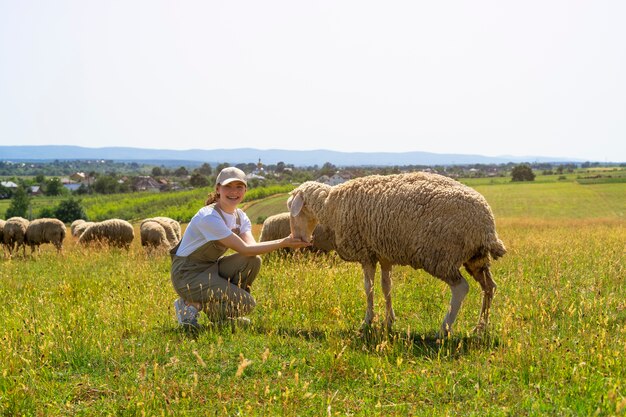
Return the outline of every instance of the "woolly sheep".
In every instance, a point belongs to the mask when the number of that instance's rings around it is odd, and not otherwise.
[[[275,240],[289,236],[291,232],[290,225],[290,215],[288,211],[267,217],[263,222],[259,240],[260,242]]]
[[[73,231],[71,226],[70,225],[71,232],[73,237],[79,238],[88,227],[94,224],[94,222],[92,222],[82,221],[75,225],[74,226]]]
[[[70,225],[70,231],[73,237],[74,236],[75,236],[74,232],[75,232],[76,227],[86,222],[84,219],[75,219]]]
[[[170,241],[169,241],[164,227],[159,222],[155,221],[145,220],[140,224],[140,237],[142,246],[149,250],[156,249],[161,247],[166,248],[170,248]]]
[[[18,251],[21,245],[23,248],[23,254],[26,255],[26,248],[24,242],[25,235],[29,222],[28,220],[21,217],[12,217],[7,220],[4,226],[3,235],[3,239],[10,256],[12,255],[14,249]]]
[[[267,217],[263,223],[259,240],[260,242],[279,239],[290,235],[291,231],[290,220],[290,215],[288,211]],[[334,249],[334,235],[330,229],[320,224],[319,224],[313,229],[311,250],[318,250],[327,252]]]
[[[49,243],[53,243],[59,253],[62,249],[63,241],[67,232],[65,224],[61,221],[55,218],[43,218],[30,221],[25,233],[25,244],[31,246],[31,254],[34,253],[36,248],[39,249],[40,244]]]
[[[176,239],[174,246],[181,240],[182,235],[181,226],[179,222],[178,221],[168,217],[162,216],[158,216],[153,218],[152,219],[162,224],[167,223],[170,225],[174,232]]]
[[[354,179],[334,187],[314,182],[305,182],[292,192],[287,203],[292,217],[294,237],[308,240],[315,225],[320,222],[331,228],[335,234],[336,251],[343,260],[360,262],[364,272],[364,284],[367,301],[364,328],[370,326],[374,317],[373,304],[373,285],[377,262],[381,264],[381,282],[386,304],[385,326],[390,329],[395,318],[391,296],[391,265],[409,265],[416,269],[422,269],[450,285],[452,295],[449,309],[442,324],[440,336],[444,336],[450,332],[464,298],[469,290],[469,285],[459,270],[462,265],[482,287],[483,303],[475,331],[480,332],[486,328],[492,299],[496,286],[490,272],[490,258],[496,259],[506,254],[506,248],[497,235],[492,211],[483,196],[474,190],[444,176],[426,173],[411,173],[385,176],[376,175]]]
[[[181,230],[180,223],[177,221],[168,217],[160,216],[158,217],[148,218],[142,221],[141,225],[145,222],[151,221],[159,223],[163,228],[166,234],[168,243],[171,248],[177,245],[181,238]]]
[[[134,230],[132,225],[127,221],[120,219],[110,219],[101,222],[97,222],[87,227],[79,238],[78,242],[81,244],[89,244],[95,242],[112,246],[122,247],[129,250],[130,245],[134,238]]]

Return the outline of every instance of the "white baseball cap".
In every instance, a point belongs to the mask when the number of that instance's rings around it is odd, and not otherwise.
[[[216,179],[216,184],[221,185],[225,185],[235,181],[239,181],[243,183],[247,186],[247,182],[245,178],[245,173],[241,170],[235,167],[227,167],[222,169],[218,175]]]

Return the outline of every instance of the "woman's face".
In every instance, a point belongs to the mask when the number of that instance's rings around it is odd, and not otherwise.
[[[245,184],[239,181],[234,181],[225,185],[217,185],[216,190],[220,197],[220,202],[223,204],[235,206],[239,204],[243,199],[247,188]]]

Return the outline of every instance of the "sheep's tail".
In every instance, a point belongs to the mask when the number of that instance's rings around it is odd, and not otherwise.
[[[507,250],[504,244],[500,239],[496,237],[495,241],[492,244],[490,248],[490,253],[491,255],[494,260],[499,258],[503,256],[507,253]]]

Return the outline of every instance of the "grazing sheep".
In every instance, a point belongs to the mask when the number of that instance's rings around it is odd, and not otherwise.
[[[77,226],[86,222],[84,219],[75,219],[70,225],[70,232],[72,236],[76,236],[74,234],[74,232]]]
[[[390,329],[394,320],[391,295],[391,269],[394,264],[411,266],[416,269],[422,269],[447,283],[452,291],[450,306],[441,327],[441,336],[450,332],[464,298],[469,290],[469,285],[459,270],[462,265],[482,287],[483,301],[476,332],[486,329],[492,299],[496,286],[489,269],[491,256],[496,259],[506,254],[506,248],[497,235],[492,211],[482,195],[452,179],[437,174],[411,173],[385,176],[376,175],[354,179],[334,187],[314,182],[305,182],[293,191],[287,203],[291,213],[294,236],[308,241],[312,230],[317,223],[325,224],[334,231],[336,251],[343,260],[361,262],[364,273],[364,286],[368,303],[363,326],[370,326],[374,317],[373,304],[373,284],[377,263],[381,264],[381,282],[386,304],[385,326]]]
[[[127,221],[120,219],[110,219],[101,222],[97,222],[87,227],[79,238],[78,242],[81,244],[89,244],[94,243],[107,244],[111,246],[122,247],[128,250],[134,238],[134,230],[132,225]]]
[[[94,224],[94,222],[92,222],[82,221],[75,225],[74,226],[73,231],[70,225],[71,232],[73,237],[79,238],[88,227]]]
[[[267,217],[263,223],[259,240],[260,242],[267,241],[283,238],[291,234],[290,217],[289,211]],[[312,235],[312,243],[311,250],[316,250],[328,252],[334,249],[334,235],[332,231],[323,225],[319,224],[314,228]]]
[[[140,237],[142,246],[149,250],[153,250],[159,248],[170,248],[170,242],[168,239],[166,231],[162,224],[156,221],[144,220],[140,226]]]
[[[168,217],[162,216],[157,216],[159,217],[154,217],[153,220],[157,221],[162,224],[164,223],[168,223],[170,225],[174,232],[176,239],[176,240],[173,246],[175,246],[181,239],[182,235],[181,226],[179,222],[178,221]]]
[[[141,224],[145,222],[151,221],[159,223],[163,228],[166,234],[170,247],[176,246],[180,240],[181,236],[181,230],[180,223],[173,219],[166,217],[161,216],[159,217],[148,218],[143,220]]]
[[[60,220],[53,218],[42,218],[30,221],[25,233],[25,244],[31,246],[31,254],[38,250],[40,245],[46,243],[53,243],[59,253],[61,252],[63,243],[67,230],[65,224]]]
[[[26,247],[24,243],[25,234],[29,223],[29,221],[21,217],[12,217],[7,220],[4,226],[3,235],[4,244],[8,250],[10,257],[12,254],[14,249],[18,251],[21,245],[23,248],[23,254],[26,255]]]
[[[291,232],[290,225],[290,215],[288,211],[267,217],[264,221],[262,227],[259,239],[260,242],[275,240],[289,236]]]

